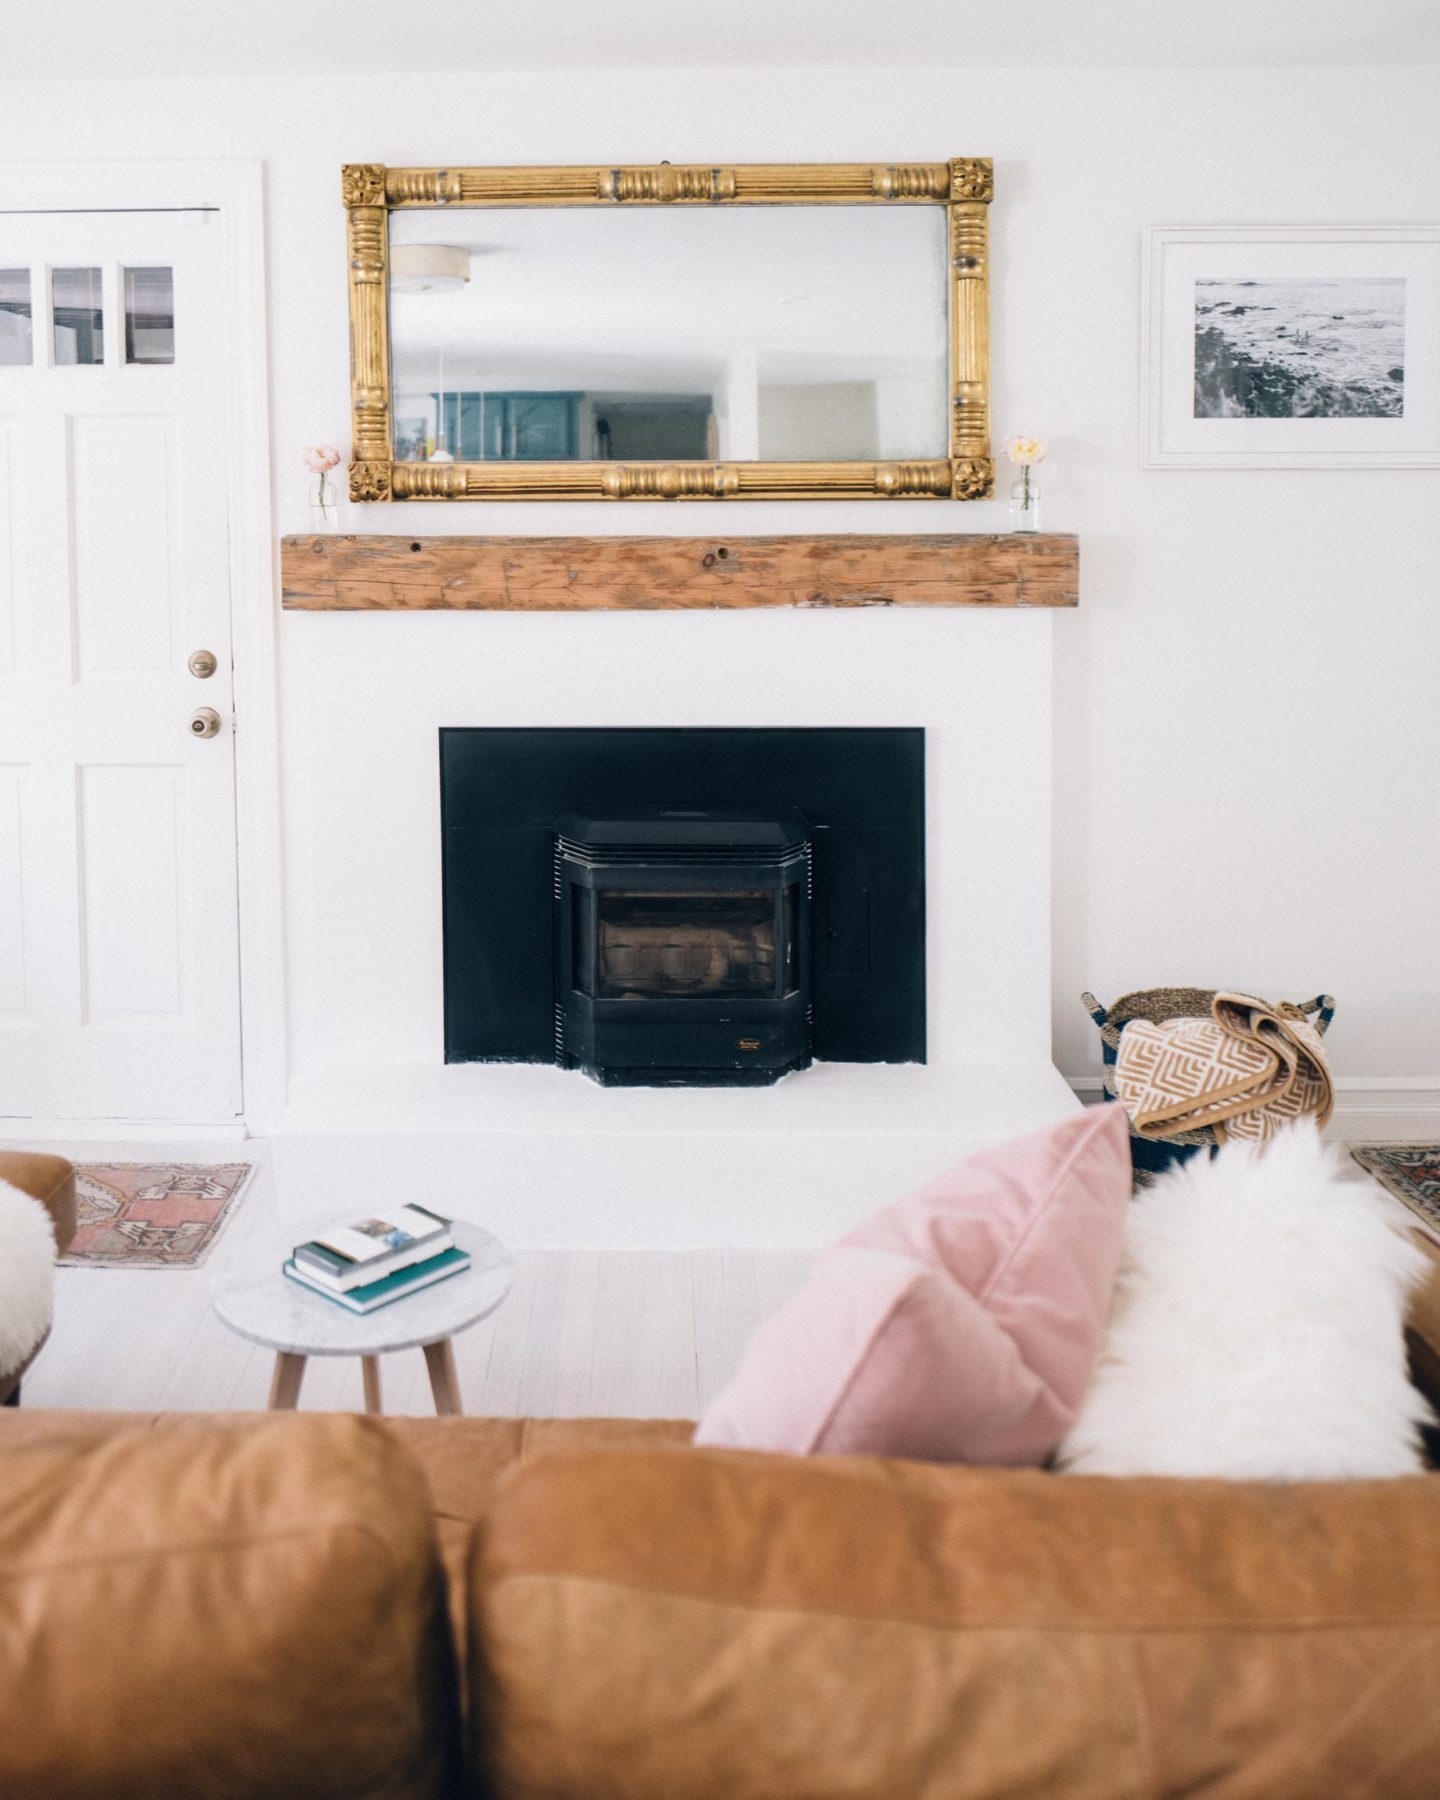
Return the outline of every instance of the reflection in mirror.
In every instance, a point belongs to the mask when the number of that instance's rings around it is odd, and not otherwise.
[[[878,461],[943,458],[947,453],[946,217],[941,207],[840,206],[721,208],[455,208],[391,212],[391,344],[395,458],[404,461]]]

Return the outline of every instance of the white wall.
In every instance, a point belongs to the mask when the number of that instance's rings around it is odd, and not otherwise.
[[[347,434],[347,361],[340,163],[849,159],[994,155],[994,366],[997,430],[1034,429],[1052,440],[1044,481],[1046,523],[1082,534],[1083,610],[1056,621],[1055,1044],[1067,1074],[1094,1072],[1094,1042],[1074,996],[1163,982],[1231,983],[1298,998],[1325,986],[1340,1000],[1332,1047],[1341,1078],[1440,1083],[1440,970],[1437,966],[1440,571],[1436,471],[1143,472],[1136,462],[1139,230],[1145,223],[1432,222],[1440,218],[1440,85],[1435,70],[1016,72],[922,71],[571,75],[0,86],[0,158],[261,156],[268,163],[275,442],[281,528],[304,528],[301,445]],[[283,624],[294,1054],[301,1070],[351,1017],[325,989],[324,939],[342,908],[367,905],[366,883],[386,884],[384,846],[338,875],[315,852],[312,728],[339,729],[355,657],[370,671],[365,704],[418,678],[395,634],[482,662],[495,637],[481,621],[290,619]],[[371,511],[359,528],[470,532],[980,531],[1004,526],[1001,505],[744,505],[704,509],[490,506]],[[537,646],[560,658],[585,653],[571,622],[526,621]],[[866,620],[868,652],[905,656],[908,635]],[[846,624],[799,614],[787,645]],[[953,656],[965,656],[964,622],[939,625]]]

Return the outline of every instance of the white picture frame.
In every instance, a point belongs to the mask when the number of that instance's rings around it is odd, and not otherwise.
[[[1142,303],[1141,461],[1146,468],[1440,467],[1440,226],[1154,226],[1144,232]]]

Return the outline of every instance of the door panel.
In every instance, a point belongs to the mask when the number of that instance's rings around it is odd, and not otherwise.
[[[17,548],[14,522],[17,509],[15,457],[13,452],[14,420],[0,417],[0,675],[13,670],[15,663],[15,603],[17,587]]]
[[[206,1121],[236,1117],[241,1107],[228,533],[224,458],[227,394],[218,230],[205,213],[178,213],[0,214],[0,645],[0,1117]],[[208,740],[190,732],[191,713],[205,705],[220,714],[222,731]],[[212,650],[219,665],[212,679],[196,680],[186,662],[196,649]]]
[[[84,1017],[86,1022],[178,1022],[185,1009],[183,967],[191,929],[182,877],[188,834],[183,801],[183,770],[177,767],[101,766],[80,769],[81,916],[84,951]]]
[[[178,502],[177,420],[173,417],[80,417],[70,420],[70,482],[74,552],[74,604],[78,674],[87,680],[169,672],[175,664],[180,594],[177,587],[175,509]]]
[[[23,839],[27,768],[0,765],[0,1016],[9,1014],[12,1025],[21,1023],[27,1010],[26,969],[26,939],[23,880]]]

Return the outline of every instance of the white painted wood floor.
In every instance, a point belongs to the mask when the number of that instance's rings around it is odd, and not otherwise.
[[[454,1340],[465,1412],[472,1415],[695,1417],[729,1377],[754,1327],[800,1282],[812,1259],[812,1251],[718,1249],[694,1252],[517,1251],[514,1285],[498,1311]],[[23,1406],[147,1411],[260,1409],[266,1406],[273,1354],[233,1335],[209,1310],[206,1266],[193,1270],[61,1269],[52,1337],[23,1383]],[[210,1261],[274,1225],[277,1199],[263,1145],[215,1143],[180,1145],[133,1141],[52,1146],[75,1161],[256,1161],[256,1171]],[[306,1368],[301,1409],[362,1409],[359,1359],[311,1358]],[[384,1411],[428,1415],[433,1409],[422,1353],[416,1349],[382,1359]]]

